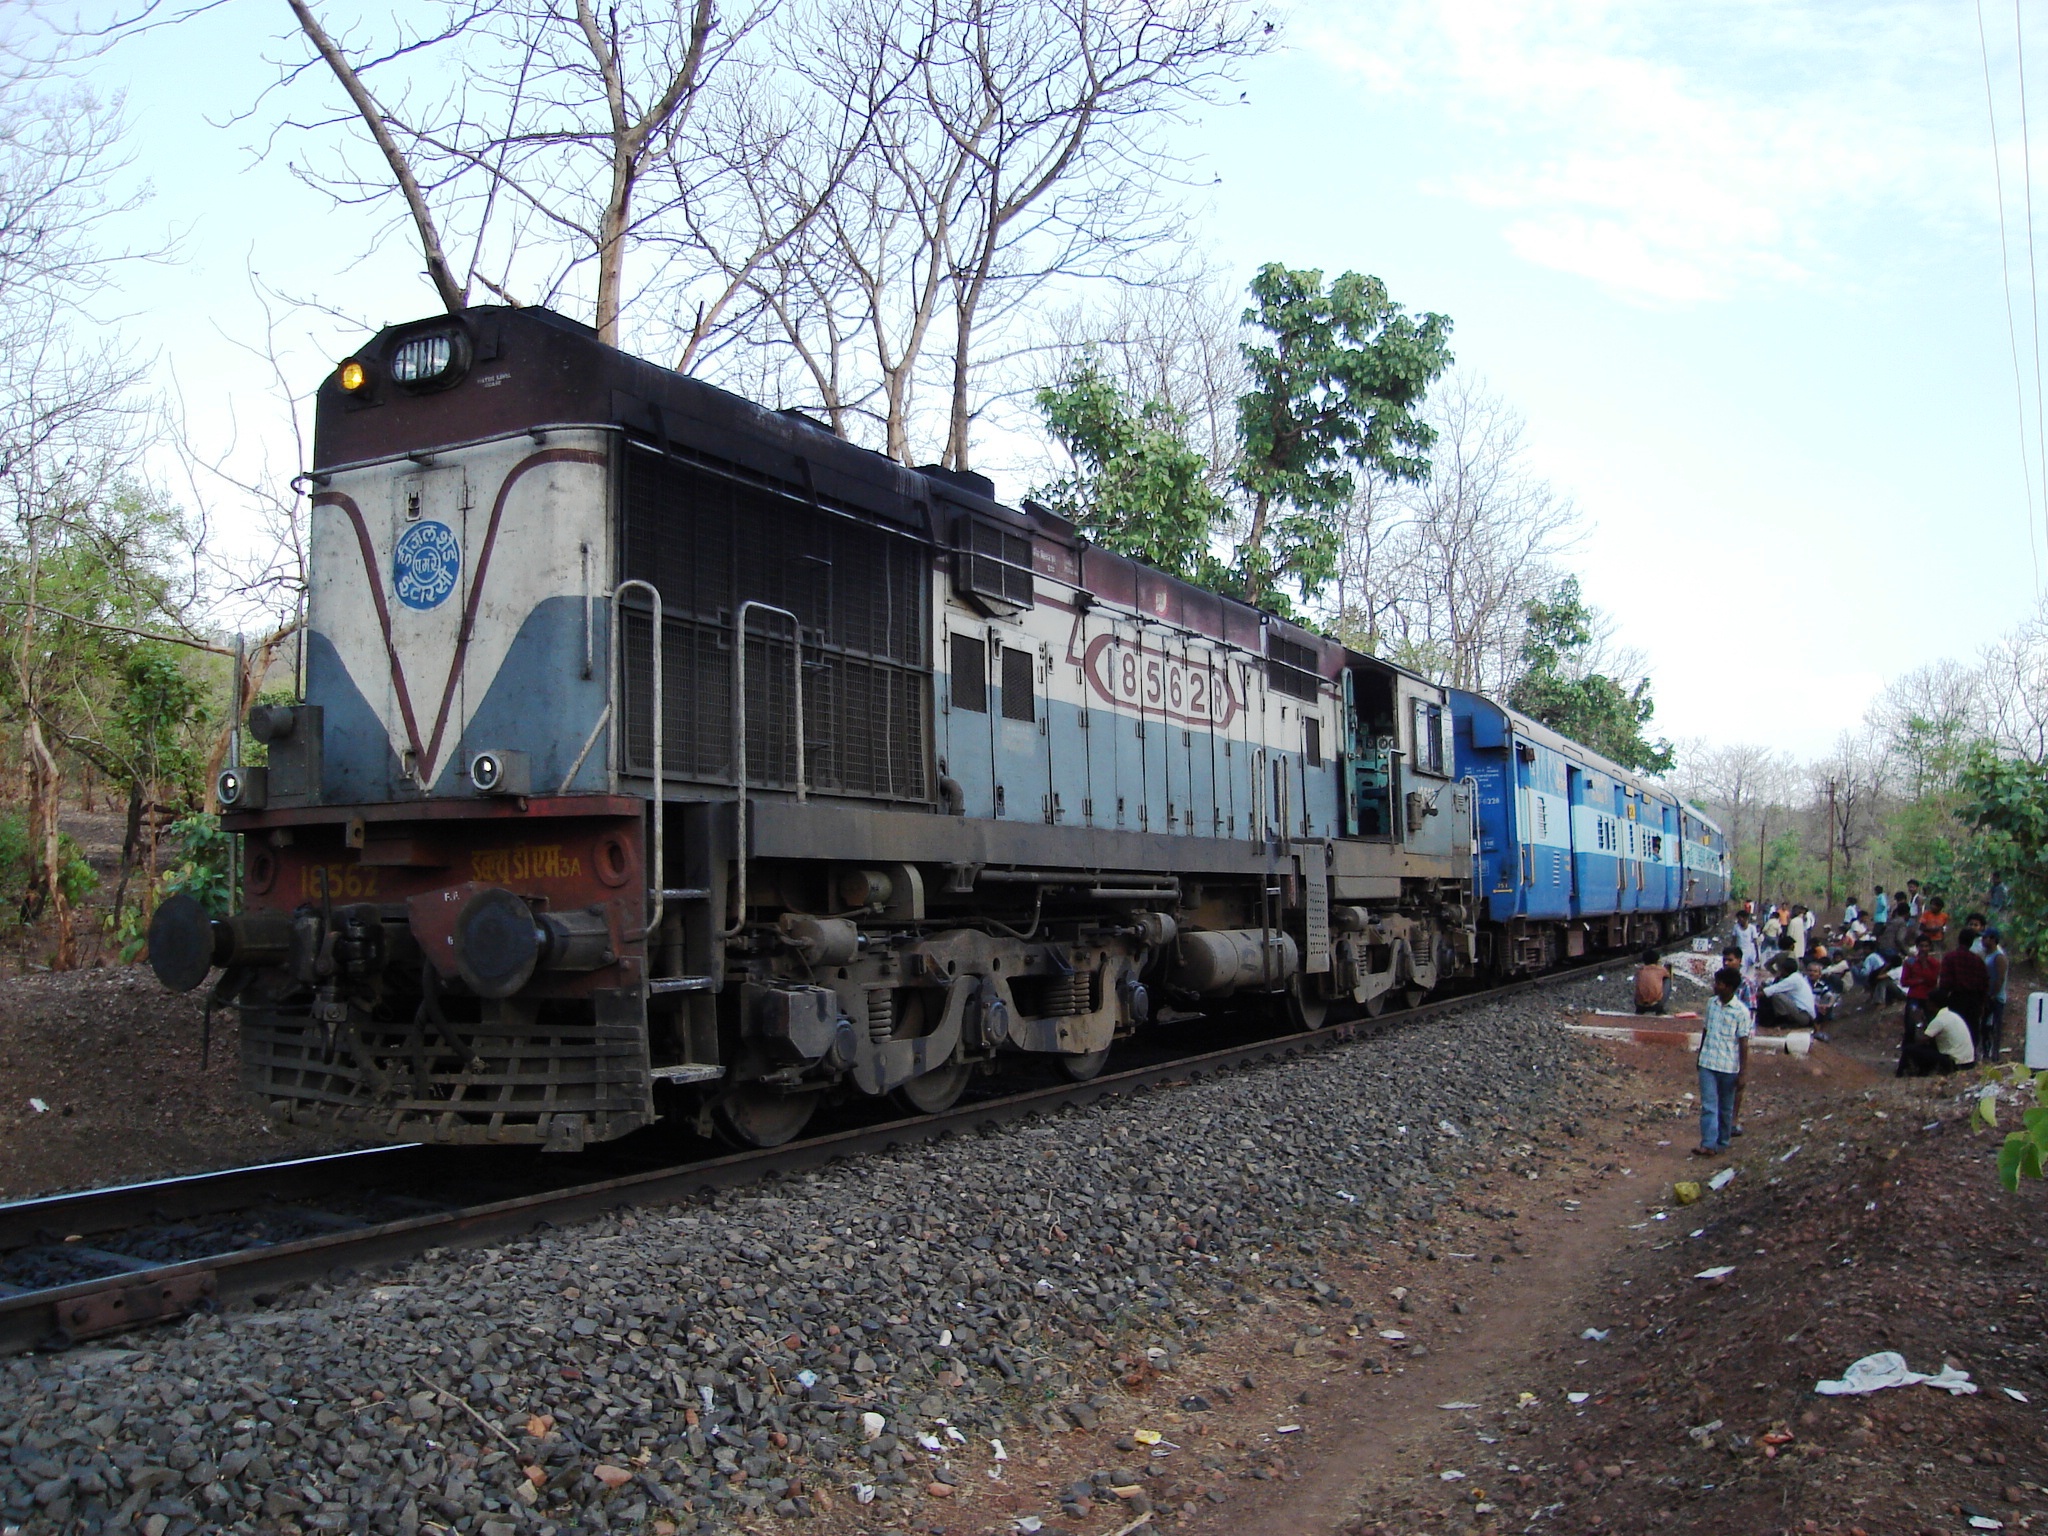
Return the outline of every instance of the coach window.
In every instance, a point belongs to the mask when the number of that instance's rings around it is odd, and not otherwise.
[[[966,712],[987,713],[988,671],[986,645],[981,639],[955,633],[950,636],[951,698],[953,708]]]

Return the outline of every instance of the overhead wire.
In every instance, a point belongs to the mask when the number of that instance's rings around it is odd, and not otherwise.
[[[1986,92],[1987,111],[1993,154],[2003,288],[2016,397],[2017,416],[2023,483],[2028,511],[2028,539],[2036,592],[2041,588],[2040,552],[2037,546],[2035,478],[2027,440],[2027,409],[2014,313],[2002,175],[2002,164],[1982,0],[1976,0],[1975,6]],[[2044,461],[2042,507],[2044,518],[2048,518],[2048,461]]]
[[[2035,408],[2037,443],[2037,462],[2043,467],[2043,479],[2048,481],[2048,422],[2044,422],[2038,264],[2036,258],[2031,186],[2030,128],[2027,114],[2022,17],[2022,0],[2014,0],[2016,54],[2029,268],[2030,305],[2036,386]]]

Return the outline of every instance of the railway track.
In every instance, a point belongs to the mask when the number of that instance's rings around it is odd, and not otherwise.
[[[1596,964],[1421,1005],[1398,1013],[1150,1061],[1080,1083],[1063,1082],[961,1104],[943,1113],[858,1125],[770,1149],[677,1161],[604,1148],[571,1161],[508,1149],[391,1146],[0,1205],[0,1355],[63,1347],[350,1269],[393,1262],[435,1247],[484,1244],[624,1207],[670,1203],[721,1189],[1178,1081],[1333,1048],[1480,1003],[1584,977]]]

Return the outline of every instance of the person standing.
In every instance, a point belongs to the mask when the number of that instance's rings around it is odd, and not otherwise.
[[[1802,959],[1807,952],[1810,936],[1815,920],[1809,909],[1803,903],[1794,907],[1787,930],[1794,939],[1794,953]]]
[[[1886,892],[1881,887],[1874,898],[1873,911],[1873,922],[1876,929],[1881,932],[1889,920],[1890,901]]]
[[[1908,911],[1911,916],[1918,918],[1923,914],[1925,904],[1920,889],[1920,882],[1909,879],[1906,892]]]
[[[1752,976],[1761,966],[1763,961],[1762,936],[1746,910],[1738,915],[1731,937],[1731,945],[1739,952],[1741,968]]]
[[[1945,946],[1948,919],[1944,898],[1937,896],[1926,898],[1919,911],[1920,933],[1923,942],[1932,944],[1937,950]]]
[[[1854,924],[1862,914],[1857,897],[1850,895],[1845,902],[1843,914],[1843,922],[1845,926]]]
[[[1983,959],[1987,973],[1987,990],[1979,1037],[1984,1043],[1984,1058],[1995,1065],[2002,1053],[2002,1028],[2010,976],[2010,955],[2003,950],[2001,930],[1990,928],[1983,935]]]
[[[1961,941],[1941,959],[1936,992],[1945,1008],[1957,1014],[1971,1030],[1978,1057],[1985,1056],[1981,1025],[1989,983],[1988,971],[1983,958]]]
[[[1724,966],[1713,978],[1713,996],[1706,1007],[1697,1062],[1701,1103],[1701,1140],[1692,1155],[1713,1156],[1726,1151],[1736,1130],[1735,1119],[1738,1091],[1746,1070],[1748,1043],[1754,1028],[1749,1012],[1735,996],[1742,982],[1738,971]]]

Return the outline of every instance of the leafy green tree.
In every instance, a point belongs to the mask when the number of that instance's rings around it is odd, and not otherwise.
[[[1673,766],[1674,753],[1669,741],[1650,742],[1642,732],[1655,712],[1647,677],[1632,686],[1588,667],[1596,641],[1593,610],[1582,600],[1576,576],[1561,583],[1548,598],[1528,605],[1526,632],[1519,648],[1520,676],[1509,691],[1508,702],[1531,717],[1615,760],[1623,766],[1645,772],[1666,772]]]
[[[1225,510],[1222,496],[1210,485],[1210,464],[1185,438],[1186,418],[1156,399],[1135,404],[1103,370],[1099,356],[1089,352],[1054,385],[1039,390],[1035,398],[1049,430],[1074,459],[1078,471],[1032,493],[1107,549],[1144,559],[1183,578],[1212,584],[1222,573],[1209,545]]]
[[[1999,753],[1987,744],[1977,745],[1958,774],[1956,818],[1969,830],[1957,851],[1950,879],[1958,891],[1983,892],[1995,875],[2004,878],[2010,899],[1998,922],[2013,951],[2038,957],[2048,948],[2048,765]]]
[[[1284,606],[1286,584],[1310,598],[1336,574],[1339,536],[1334,515],[1354,496],[1356,470],[1374,469],[1396,480],[1419,481],[1427,476],[1434,431],[1415,414],[1428,388],[1450,364],[1450,318],[1437,314],[1408,315],[1377,278],[1346,271],[1326,287],[1323,272],[1269,263],[1254,277],[1242,322],[1267,338],[1241,346],[1253,385],[1238,401],[1240,456],[1234,476],[1249,503],[1245,534],[1235,553],[1241,595],[1262,607]]]

